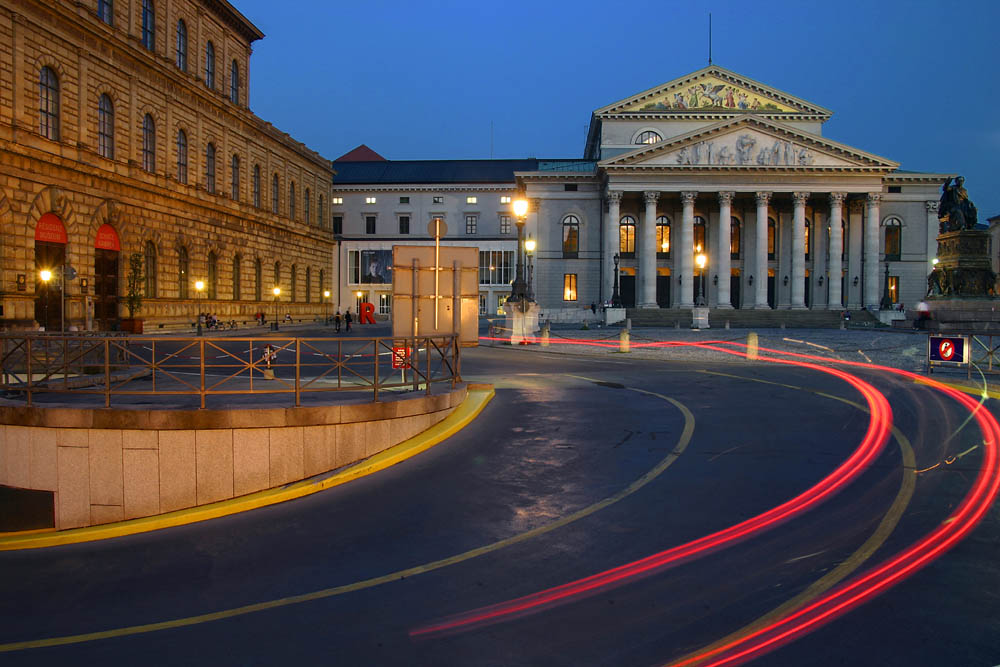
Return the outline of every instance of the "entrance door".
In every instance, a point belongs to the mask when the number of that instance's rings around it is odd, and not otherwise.
[[[768,279],[767,288],[767,301],[769,306],[773,309],[775,308],[775,276],[769,274]]]
[[[660,308],[669,308],[670,304],[671,276],[657,275],[656,280],[656,295],[657,303]]]
[[[807,275],[804,279],[804,303],[807,308],[811,308],[812,305],[811,300],[810,277]]]
[[[118,329],[118,272],[119,255],[117,251],[95,248],[94,311],[95,323],[98,329],[106,331]]]
[[[741,296],[740,287],[741,283],[739,275],[731,275],[730,294],[731,305],[738,310],[741,306]]]
[[[34,318],[45,331],[62,331],[62,274],[65,261],[65,244],[35,240],[35,285],[36,293],[34,313]],[[50,278],[47,282],[42,280],[41,275],[42,271],[49,271]]]
[[[636,279],[634,275],[621,274],[620,279],[620,297],[624,306],[627,308],[635,308],[635,283]]]

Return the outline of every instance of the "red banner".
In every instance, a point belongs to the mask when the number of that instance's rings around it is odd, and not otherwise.
[[[108,224],[103,224],[97,231],[95,239],[95,248],[116,251],[120,251],[120,244],[118,236],[114,228]]]
[[[51,213],[46,213],[37,221],[35,232],[35,241],[47,242],[61,244],[67,244],[67,237],[64,225],[58,216]]]

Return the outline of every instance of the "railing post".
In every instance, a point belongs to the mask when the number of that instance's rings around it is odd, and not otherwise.
[[[200,408],[205,409],[205,340],[203,338],[199,340],[199,347],[200,351],[199,358],[200,392]]]
[[[430,350],[431,340],[429,337],[425,342],[426,372],[425,380],[426,388],[426,395],[431,395],[431,359]]]
[[[295,406],[300,408],[300,373],[301,351],[300,345],[301,343],[301,338],[295,338],[295,349],[296,353],[295,362]]]
[[[110,379],[110,339],[106,337],[103,339],[104,345],[104,361],[105,383],[105,406],[106,408],[110,407],[110,398],[111,394]]]
[[[373,377],[374,393],[374,401],[379,401],[379,366],[378,362],[379,352],[379,338],[374,338],[374,344],[373,365],[374,373]]]
[[[27,374],[27,404],[30,408],[32,404],[32,371],[33,373],[32,364],[32,339],[26,335],[26,346],[27,362],[26,366]]]

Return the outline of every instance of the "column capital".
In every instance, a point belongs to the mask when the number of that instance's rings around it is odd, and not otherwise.
[[[760,191],[755,193],[757,205],[768,205],[773,193],[769,192]]]
[[[647,205],[656,204],[660,196],[660,191],[644,191],[644,200]]]
[[[721,191],[717,193],[719,202],[720,204],[731,205],[733,201],[735,196],[735,192],[731,191]]]
[[[696,191],[684,191],[680,193],[683,204],[693,204],[697,198],[699,193]]]
[[[925,201],[925,205],[927,213],[931,213],[938,214],[939,202],[937,201]]]
[[[882,193],[867,193],[867,202],[869,206],[877,205],[880,201],[882,197]]]
[[[805,205],[811,196],[811,192],[793,192],[792,195],[794,205],[800,207]]]
[[[829,192],[829,201],[831,206],[842,206],[846,200],[847,196],[847,192]]]
[[[623,194],[623,192],[619,190],[612,190],[608,189],[606,193],[606,199],[610,203],[620,204]]]
[[[852,199],[848,201],[849,212],[853,214],[858,214],[863,212],[864,206],[864,202],[860,199]]]

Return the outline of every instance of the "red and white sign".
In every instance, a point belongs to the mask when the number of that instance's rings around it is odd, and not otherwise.
[[[120,251],[120,242],[116,231],[110,224],[103,224],[97,231],[95,238],[95,248],[116,251]]]
[[[392,347],[392,369],[406,369],[411,368],[410,358],[412,353],[412,348],[406,347]]]
[[[951,341],[946,339],[941,341],[939,348],[939,352],[940,356],[943,361],[951,361],[955,353],[955,346]]]
[[[39,241],[66,245],[67,241],[67,236],[64,225],[59,217],[51,213],[47,213],[41,216],[36,224],[35,235],[35,241]]]

